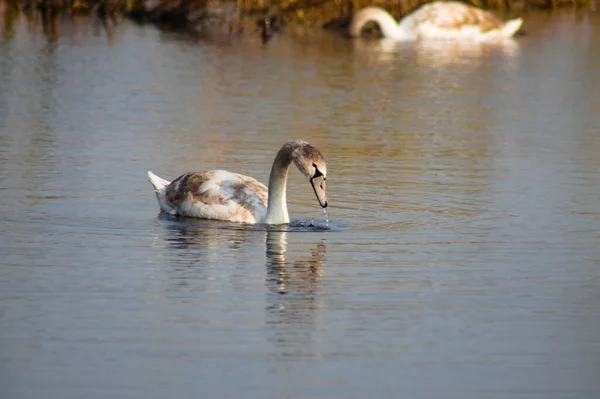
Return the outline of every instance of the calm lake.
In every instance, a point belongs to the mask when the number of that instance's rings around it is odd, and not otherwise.
[[[598,399],[600,388],[600,12],[526,13],[523,35],[506,44],[408,43],[345,38],[332,33],[302,37],[279,35],[264,46],[258,37],[230,40],[167,32],[125,21],[113,31],[82,17],[47,27],[24,18],[0,20],[0,381],[2,398],[249,398]],[[253,176],[266,184],[272,160],[284,141],[302,139],[318,147],[327,159],[329,207],[325,216],[305,178],[292,166],[288,188],[291,227],[274,229],[161,216],[146,170],[171,180],[187,171],[225,169]]]

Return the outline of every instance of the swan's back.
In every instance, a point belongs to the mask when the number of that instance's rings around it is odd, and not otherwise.
[[[479,26],[482,32],[503,27],[504,22],[490,12],[458,2],[436,2],[423,5],[414,15],[415,19],[421,22],[429,22],[441,28],[452,29],[458,29],[465,26],[474,25]]]
[[[520,26],[521,20],[513,20],[511,27],[515,27],[516,21],[520,21],[516,29],[505,30],[506,23],[490,12],[458,2],[433,2],[425,5],[416,11],[406,17],[414,20],[414,25],[418,33],[419,37],[428,38],[479,38],[483,39],[495,37],[508,37],[513,35]]]
[[[222,170],[215,170],[204,172],[187,173],[179,177],[165,187],[157,190],[157,196],[162,210],[170,214],[208,219],[221,220],[244,223],[256,223],[264,219],[266,215],[268,194],[268,188],[254,178]]]

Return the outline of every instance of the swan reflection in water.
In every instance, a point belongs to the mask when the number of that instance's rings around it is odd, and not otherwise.
[[[288,357],[299,356],[305,357],[310,355],[309,350],[314,342],[312,332],[317,329],[319,311],[324,306],[320,304],[319,293],[324,272],[326,247],[324,239],[316,243],[306,244],[307,250],[300,255],[296,255],[301,244],[295,244],[292,256],[287,251],[289,233],[285,231],[268,230],[266,239],[267,253],[266,265],[267,305],[267,320],[269,335],[267,339],[275,343],[282,350],[275,355]],[[297,234],[294,239],[305,235]]]
[[[280,287],[276,291],[281,294],[288,293],[286,284],[295,285],[299,287],[304,287],[307,282],[316,282],[323,276],[324,270],[324,259],[326,250],[326,246],[324,240],[316,244],[310,251],[310,255],[296,260],[289,260],[286,258],[287,246],[287,231],[282,231],[268,230],[266,240],[267,270],[267,274],[272,276]]]
[[[324,272],[324,261],[326,249],[324,238],[316,241],[311,229],[291,232],[278,230],[279,226],[271,227],[252,227],[226,222],[174,217],[162,213],[158,219],[163,226],[161,236],[155,243],[155,247],[163,246],[166,250],[164,255],[167,261],[172,267],[167,270],[172,280],[176,280],[179,286],[184,282],[191,285],[193,290],[204,290],[209,285],[227,285],[236,290],[249,290],[253,280],[264,272],[267,290],[267,308],[280,313],[280,317],[286,318],[288,314],[297,313],[297,309],[311,306],[316,297],[319,283]],[[294,234],[294,243],[289,254],[288,249],[288,234]],[[205,281],[192,283],[190,279]],[[306,237],[310,242],[303,242]],[[266,264],[266,270],[261,268]]]
[[[489,55],[495,54],[505,58],[509,61],[517,58],[520,52],[519,42],[511,38],[502,41],[489,43],[483,42],[452,40],[433,40],[410,42],[405,42],[384,38],[377,40],[353,40],[352,44],[357,55],[368,62],[381,65],[396,64],[403,64],[416,62],[425,64],[429,67],[438,67],[448,64],[476,64],[482,62]]]
[[[230,222],[214,221],[182,217],[174,217],[161,212],[157,218],[162,222],[164,229],[163,241],[172,253],[171,261],[178,263],[192,260],[196,263],[210,264],[219,262],[222,257],[231,257],[236,252],[243,251],[249,247],[263,245],[264,240],[256,231]]]

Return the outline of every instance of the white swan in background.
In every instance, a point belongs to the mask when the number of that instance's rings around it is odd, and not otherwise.
[[[350,35],[355,37],[360,36],[361,31],[365,24],[371,21],[376,22],[379,26],[383,36],[400,40],[433,39],[470,39],[486,41],[491,40],[497,40],[511,37],[519,30],[523,22],[521,18],[514,19],[504,22],[490,12],[458,2],[435,2],[427,4],[404,17],[399,23],[386,11],[380,7],[370,6],[359,10],[353,17],[349,30]]]
[[[304,141],[292,141],[283,145],[276,156],[271,169],[268,188],[254,178],[222,170],[216,170],[183,174],[172,182],[163,179],[148,171],[148,177],[154,188],[161,210],[169,214],[252,224],[256,223],[275,224],[289,223],[286,196],[286,185],[289,166],[293,162],[311,183],[319,203],[323,208],[327,207],[326,188],[326,161],[318,149]]]

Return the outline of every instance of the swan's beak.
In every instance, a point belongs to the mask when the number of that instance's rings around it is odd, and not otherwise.
[[[325,180],[323,176],[315,176],[310,179],[311,184],[314,190],[316,196],[320,204],[324,208],[326,208],[328,204],[327,202],[327,198],[325,189],[326,185]]]

